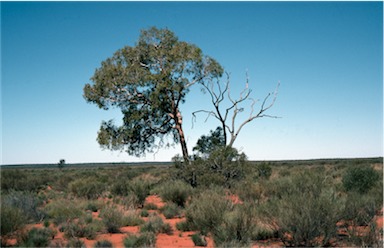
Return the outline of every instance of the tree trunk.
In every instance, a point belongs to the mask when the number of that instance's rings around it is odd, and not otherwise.
[[[189,158],[187,146],[184,133],[182,127],[182,117],[180,112],[178,112],[175,119],[176,124],[175,128],[177,129],[179,136],[179,140],[181,145],[183,157],[185,162],[188,163],[189,163]]]

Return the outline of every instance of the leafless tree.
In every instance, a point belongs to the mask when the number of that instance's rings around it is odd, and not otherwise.
[[[227,146],[232,147],[242,128],[248,123],[258,118],[266,117],[273,118],[280,118],[266,113],[274,104],[276,100],[280,83],[279,81],[275,90],[265,96],[257,112],[255,109],[255,104],[260,101],[249,97],[252,91],[249,87],[249,81],[248,74],[246,74],[246,83],[245,87],[241,92],[239,98],[236,99],[232,98],[230,90],[230,75],[226,72],[227,79],[225,83],[224,83],[219,80],[211,80],[201,84],[203,86],[202,90],[210,95],[214,110],[203,110],[205,109],[198,110],[192,113],[194,119],[196,119],[196,114],[201,113],[206,113],[207,115],[206,121],[211,115],[219,121],[224,132],[224,142]],[[237,126],[236,119],[239,113],[244,112],[244,107],[241,107],[242,103],[247,100],[251,100],[249,117]],[[228,132],[230,136],[229,143],[227,136]],[[227,96],[229,101],[224,101]],[[227,108],[222,106],[228,104]]]

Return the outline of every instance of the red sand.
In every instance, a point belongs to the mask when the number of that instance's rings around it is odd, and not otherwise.
[[[147,204],[152,204],[156,205],[159,209],[163,207],[165,204],[159,196],[155,195],[151,195],[147,197],[145,201],[144,205]]]

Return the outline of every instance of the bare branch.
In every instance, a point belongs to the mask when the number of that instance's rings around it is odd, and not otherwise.
[[[273,106],[276,100],[280,84],[280,80],[274,92],[270,93],[264,98],[259,111],[255,115],[255,104],[259,101],[252,98],[249,98],[252,91],[249,87],[249,81],[248,72],[246,72],[246,81],[245,88],[240,93],[239,98],[235,99],[231,98],[230,83],[230,74],[226,72],[227,80],[223,88],[218,80],[216,84],[212,81],[208,84],[202,84],[205,90],[209,93],[214,109],[213,111],[203,110],[196,111],[192,114],[196,120],[196,113],[206,113],[207,117],[205,121],[207,121],[210,116],[214,116],[221,124],[224,130],[226,139],[226,130],[230,135],[230,141],[228,146],[232,146],[238,135],[245,125],[257,118],[269,117],[270,118],[280,118],[276,116],[266,114],[264,113]],[[244,111],[244,107],[239,106],[247,99],[251,100],[249,117],[245,120],[236,128],[236,120],[239,113]],[[226,94],[231,104],[223,111],[220,107],[225,97]],[[227,123],[227,119],[231,112],[232,114],[230,122],[230,127]],[[269,104],[269,99],[273,96],[273,97]]]

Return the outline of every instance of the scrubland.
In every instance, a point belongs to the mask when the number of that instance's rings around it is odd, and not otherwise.
[[[177,159],[169,166],[151,166],[69,167],[1,169],[1,245],[16,247],[186,247],[197,246],[222,247],[307,246],[353,247],[358,246],[383,247],[383,158],[370,159],[258,162],[252,162],[239,155],[228,159],[217,157],[195,160],[186,165]]]

